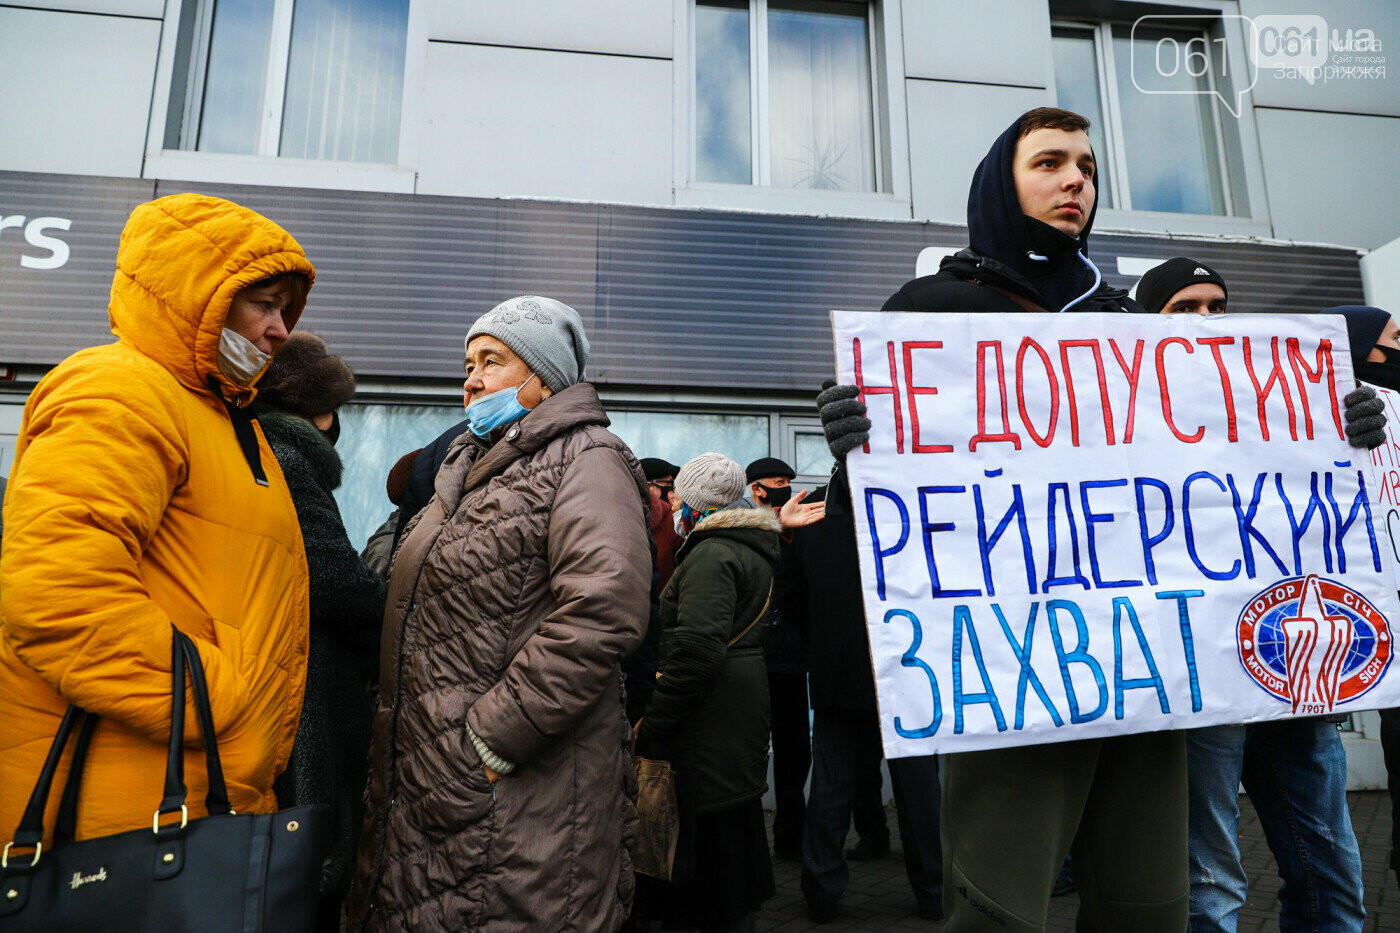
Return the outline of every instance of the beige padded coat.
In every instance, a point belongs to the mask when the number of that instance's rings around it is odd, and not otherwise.
[[[624,716],[619,661],[641,641],[647,622],[651,574],[644,475],[627,446],[605,429],[608,420],[592,386],[579,384],[553,395],[512,427],[487,451],[466,433],[455,442],[436,478],[435,496],[406,532],[391,568],[365,825],[348,913],[352,930],[617,930],[629,912],[634,886],[628,851],[637,833],[631,735]],[[467,723],[494,753],[517,766],[491,786],[466,731]]]

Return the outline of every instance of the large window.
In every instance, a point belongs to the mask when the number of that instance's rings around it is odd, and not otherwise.
[[[1054,72],[1058,106],[1084,114],[1093,124],[1090,135],[1100,166],[1099,203],[1103,208],[1209,215],[1230,215],[1238,212],[1232,202],[1224,151],[1222,119],[1211,69],[1196,67],[1202,58],[1187,54],[1211,39],[1203,32],[1151,30],[1116,24],[1078,25],[1055,25],[1052,34]]]
[[[408,0],[184,0],[166,130],[165,149],[394,164],[397,160],[408,7]]]
[[[807,189],[873,192],[881,190],[876,145],[871,59],[871,20],[869,3],[843,0],[705,0],[696,4],[694,37],[693,134],[694,181]]]

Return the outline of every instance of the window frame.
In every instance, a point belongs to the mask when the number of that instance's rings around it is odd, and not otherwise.
[[[1240,117],[1222,113],[1219,99],[1212,93],[1222,184],[1230,214],[1197,214],[1099,206],[1095,227],[1098,232],[1124,231],[1183,235],[1225,235],[1265,237],[1273,236],[1251,94],[1246,92],[1240,102]],[[1172,16],[1180,25],[1176,28],[1200,30],[1211,43],[1219,42],[1233,76],[1248,74],[1250,65],[1237,4],[1231,0],[1176,0],[1170,8],[1143,6],[1140,12]],[[1107,30],[1110,37],[1112,25],[1131,26],[1133,18],[1104,19],[1097,14],[1101,7],[1085,0],[1051,0],[1049,39],[1057,28]],[[1113,111],[1105,110],[1113,126],[1105,136],[1120,132],[1116,74],[1104,72],[1101,65],[1099,75],[1101,101],[1112,100]],[[1122,150],[1110,152],[1115,199],[1125,193]],[[1046,46],[1047,94],[1052,103],[1058,101],[1052,54],[1048,40]],[[1103,42],[1095,31],[1095,57],[1102,64]],[[1116,150],[1123,143],[1120,135],[1109,147]],[[1211,74],[1211,88],[1216,91],[1215,74]]]
[[[295,0],[275,0],[264,94],[266,101],[278,99],[278,107],[265,107],[257,154],[220,153],[165,147],[171,95],[176,83],[176,64],[182,19],[190,4],[199,4],[195,14],[197,51],[191,54],[191,69],[197,61],[200,74],[189,76],[190,88],[202,80],[212,28],[211,3],[206,0],[167,0],[150,109],[142,177],[183,181],[408,193],[414,192],[418,151],[418,129],[422,119],[423,95],[410,91],[422,86],[428,38],[427,4],[419,0],[410,0],[406,34],[397,159],[390,163],[356,162],[278,156]],[[200,107],[191,103],[187,87],[181,127],[182,140],[192,114],[197,118]]]
[[[1070,32],[1084,34],[1093,39],[1101,112],[1106,114],[1104,130],[1108,150],[1108,173],[1112,183],[1113,210],[1133,211],[1126,137],[1122,120],[1118,81],[1118,63],[1114,46],[1114,30],[1123,28],[1123,24],[1110,21],[1101,21],[1096,23],[1061,21],[1052,23],[1052,34]],[[1229,159],[1224,140],[1227,129],[1223,121],[1214,72],[1207,71],[1211,93],[1209,100],[1211,120],[1214,128],[1215,158],[1219,169],[1224,214],[1186,216],[1237,217],[1228,167]],[[1209,31],[1181,28],[1181,35],[1209,37]]]
[[[696,179],[696,138],[695,75],[696,8],[702,0],[674,0],[674,184],[676,205],[887,219],[912,218],[906,108],[904,100],[903,42],[899,0],[860,0],[851,4],[864,7],[866,17],[876,192],[777,187],[765,182],[771,179],[770,133],[766,116],[768,105],[768,51],[766,37],[768,0],[749,0],[750,81],[750,145],[753,183],[702,182]]]

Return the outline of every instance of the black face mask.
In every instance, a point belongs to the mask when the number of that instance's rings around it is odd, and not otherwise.
[[[330,427],[321,431],[323,435],[328,441],[334,447],[340,435],[340,424],[338,412],[332,412],[332,421]]]
[[[1374,348],[1380,350],[1385,357],[1385,362],[1374,362],[1364,361],[1356,363],[1355,370],[1357,377],[1369,383],[1400,392],[1400,349],[1379,345]]]
[[[792,494],[792,490],[790,486],[784,487],[770,487],[759,482],[759,487],[764,490],[766,495],[765,504],[775,508],[780,508],[788,502]]]

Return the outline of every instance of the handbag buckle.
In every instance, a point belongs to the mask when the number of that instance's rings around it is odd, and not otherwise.
[[[15,844],[13,841],[5,844],[2,852],[0,852],[0,868],[8,868],[8,856],[11,849]],[[28,867],[32,868],[37,865],[42,849],[42,843],[36,841],[30,865]]]
[[[158,835],[162,828],[160,822],[160,817],[167,812],[173,814],[175,810],[167,811],[162,811],[158,809],[153,816],[153,833]],[[186,804],[181,804],[180,808],[181,818],[179,829],[182,830],[186,827],[188,820],[188,810]]]

